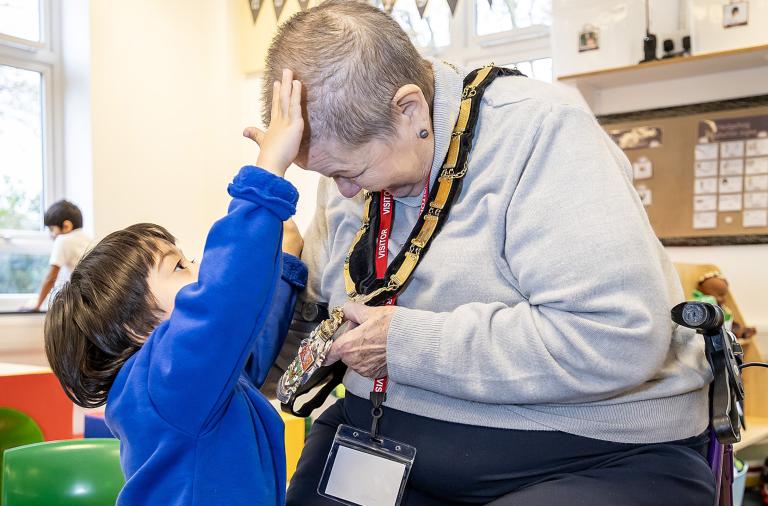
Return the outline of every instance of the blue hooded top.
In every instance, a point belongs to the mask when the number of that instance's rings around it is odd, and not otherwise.
[[[290,183],[257,167],[243,167],[228,189],[232,199],[227,215],[215,223],[209,232],[197,282],[184,287],[177,295],[172,315],[155,329],[142,347],[123,365],[109,392],[106,413],[108,427],[121,442],[121,464],[127,481],[117,500],[118,505],[283,505],[285,496],[286,474],[283,421],[267,399],[258,390],[281,347],[299,290],[305,287],[307,272],[300,260],[281,252],[282,222],[294,214],[299,193]],[[247,360],[249,376],[243,373]]]

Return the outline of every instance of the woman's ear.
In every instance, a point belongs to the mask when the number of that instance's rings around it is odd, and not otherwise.
[[[73,223],[69,220],[64,220],[61,227],[61,231],[65,234],[70,232],[75,229],[74,228]]]
[[[408,84],[399,88],[395,94],[392,101],[395,110],[399,113],[408,117],[413,121],[418,121],[429,118],[429,106],[420,87],[414,84]]]

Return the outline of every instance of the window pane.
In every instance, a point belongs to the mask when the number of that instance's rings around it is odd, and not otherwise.
[[[515,67],[528,77],[548,82],[552,82],[552,61],[550,57],[536,60],[501,65],[504,67],[514,68]]]
[[[525,62],[520,62],[516,64],[516,66],[520,72],[521,72],[526,76],[530,78],[534,78],[532,69],[531,62],[527,61],[523,61]]]
[[[442,47],[450,45],[450,27],[451,15],[448,3],[444,0],[430,0],[426,8],[424,18],[420,17],[415,0],[397,0],[393,9],[392,16],[409,36],[416,46],[422,48]],[[378,7],[382,8],[382,0],[377,0]]]
[[[49,254],[28,252],[3,252],[3,248],[0,248],[0,294],[32,294],[38,292],[42,283],[43,279],[49,268]],[[19,308],[6,308],[12,310]]]
[[[475,31],[478,36],[486,35],[538,25],[551,25],[551,0],[475,0],[476,23]]]
[[[42,224],[43,157],[41,102],[42,82],[41,73],[4,65],[0,65],[0,229],[33,230],[41,230]]]
[[[532,63],[533,73],[533,77],[540,80],[548,82],[552,82],[552,58],[544,58],[542,59],[534,60]]]
[[[2,33],[27,40],[36,41],[40,41],[40,7],[39,0],[0,0],[0,33]]]

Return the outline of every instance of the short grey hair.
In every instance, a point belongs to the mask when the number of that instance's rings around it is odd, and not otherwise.
[[[301,79],[309,124],[305,128],[305,143],[310,140],[332,139],[355,148],[374,139],[384,139],[394,134],[395,127],[392,100],[398,89],[407,84],[415,84],[421,89],[431,109],[434,92],[434,80],[431,63],[422,58],[406,34],[394,19],[378,8],[360,2],[347,0],[328,0],[318,6],[296,14],[280,27],[268,51],[262,97],[264,125],[269,125],[273,82],[280,79],[284,68],[292,69],[295,79]]]

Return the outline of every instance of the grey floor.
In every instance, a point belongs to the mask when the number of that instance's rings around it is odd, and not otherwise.
[[[746,490],[744,495],[743,506],[762,506],[763,504],[759,491],[750,489],[751,490]],[[737,504],[733,506],[738,506]]]

